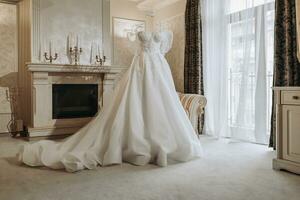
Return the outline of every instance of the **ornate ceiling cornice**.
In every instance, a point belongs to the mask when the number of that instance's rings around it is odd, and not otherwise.
[[[5,3],[12,4],[16,4],[21,0],[0,0],[0,3]]]

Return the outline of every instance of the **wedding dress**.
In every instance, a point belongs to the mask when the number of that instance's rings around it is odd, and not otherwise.
[[[200,142],[182,106],[175,89],[170,69],[164,55],[171,47],[173,36],[171,32],[164,32],[154,33],[140,32],[136,35],[139,41],[139,49],[136,54],[130,67],[115,86],[111,100],[96,116],[93,120],[73,135],[61,142],[43,140],[35,143],[22,146],[18,154],[18,157],[20,161],[30,166],[46,166],[53,169],[61,169],[65,168],[68,172],[75,172],[86,168],[93,169],[99,165],[104,166],[126,162],[136,165],[144,165],[148,163],[155,163],[160,166],[165,166],[170,162],[184,162],[202,156],[202,150]]]

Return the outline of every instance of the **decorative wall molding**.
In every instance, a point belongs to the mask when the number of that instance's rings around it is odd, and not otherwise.
[[[26,63],[31,62],[32,54],[31,56],[32,48],[32,32],[31,34],[32,28],[32,0],[23,0],[18,3],[18,62],[18,85],[20,93],[21,117],[24,122],[24,125],[28,125],[32,123],[30,110],[32,106],[31,101],[31,93],[32,89],[30,79],[31,81],[31,75],[28,71],[26,67]]]
[[[17,4],[20,0],[0,0],[0,3],[13,4]]]
[[[40,35],[41,31],[40,24],[40,0],[32,0],[32,43],[32,47],[31,52],[32,50],[32,59],[33,61],[38,62],[40,55],[41,38]]]

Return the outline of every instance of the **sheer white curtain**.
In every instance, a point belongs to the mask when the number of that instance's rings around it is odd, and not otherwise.
[[[268,142],[269,126],[271,110],[271,91],[272,79],[274,24],[274,0],[204,0],[202,5],[203,11],[203,49],[205,90],[205,94],[208,100],[208,104],[206,108],[206,117],[205,130],[206,134],[213,135],[219,137],[227,137],[265,144]]]
[[[221,136],[219,135],[226,136],[228,127],[227,124],[228,115],[227,108],[227,68],[226,64],[228,59],[226,53],[228,44],[227,40],[228,28],[228,19],[226,16],[226,2],[222,0],[204,0],[202,6],[203,40],[203,61],[204,69],[203,73],[204,77],[204,87],[205,95],[209,103],[207,104],[205,116],[205,133],[210,135]]]

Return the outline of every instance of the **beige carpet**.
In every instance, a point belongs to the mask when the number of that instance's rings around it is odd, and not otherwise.
[[[186,163],[178,164],[162,168],[150,165],[143,167],[132,166],[127,164],[102,168],[90,171],[86,170],[78,173],[72,174],[61,171],[50,170],[43,168],[32,168],[18,165],[13,157],[19,144],[24,141],[0,136],[0,200],[97,200],[178,200],[255,200],[300,200],[300,176],[285,172],[272,171],[271,163],[274,153],[265,146],[238,142],[230,142],[226,140],[217,140],[207,137],[201,138],[206,154],[204,158]]]

